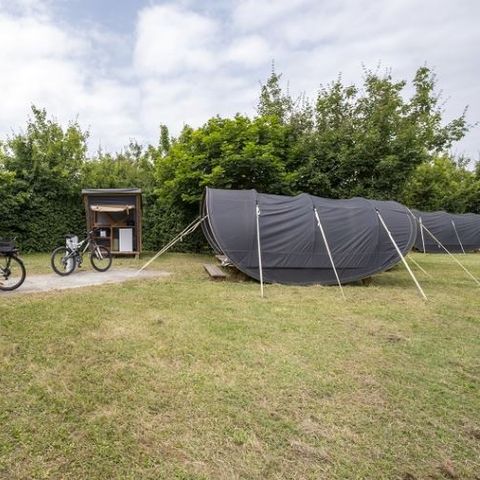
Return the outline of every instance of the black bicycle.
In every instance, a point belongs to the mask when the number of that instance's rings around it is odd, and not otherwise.
[[[0,291],[11,291],[20,287],[24,282],[26,275],[25,267],[22,260],[18,256],[18,250],[16,247],[14,240],[0,240]]]
[[[54,271],[61,276],[65,276],[71,274],[77,267],[80,267],[83,261],[83,256],[88,249],[90,252],[90,261],[93,268],[98,271],[103,272],[107,271],[110,267],[112,263],[112,256],[110,250],[106,247],[102,245],[98,245],[94,237],[95,230],[91,230],[87,235],[85,239],[80,242],[77,241],[77,237],[73,235],[66,236],[66,245],[55,248],[51,255],[51,265]]]

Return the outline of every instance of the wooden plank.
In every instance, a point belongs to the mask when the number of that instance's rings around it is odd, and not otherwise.
[[[217,265],[211,264],[203,264],[204,269],[205,269],[212,279],[218,280],[227,278],[227,276]]]

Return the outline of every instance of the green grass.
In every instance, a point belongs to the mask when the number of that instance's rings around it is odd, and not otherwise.
[[[416,272],[430,300],[424,303],[402,266],[374,278],[370,286],[345,286],[347,301],[343,301],[337,287],[266,286],[266,298],[261,300],[257,282],[210,282],[202,268],[205,256],[172,254],[155,261],[154,267],[172,272],[171,277],[45,294],[0,296],[0,478],[17,479],[211,479],[371,479],[480,478],[480,289],[447,257],[441,255],[413,256],[434,278]],[[29,273],[48,271],[48,255],[33,255],[24,257]],[[459,257],[480,277],[480,254]],[[113,265],[138,266],[143,262],[123,259]]]

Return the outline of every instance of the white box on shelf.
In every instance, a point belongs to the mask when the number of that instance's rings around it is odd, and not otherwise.
[[[122,252],[132,252],[133,250],[133,229],[131,228],[120,228],[119,231],[119,251]]]

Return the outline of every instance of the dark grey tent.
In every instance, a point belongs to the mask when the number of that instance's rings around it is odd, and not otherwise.
[[[295,197],[260,194],[253,190],[223,190],[206,188],[203,204],[203,215],[208,216],[202,224],[203,231],[212,248],[218,253],[224,254],[239,270],[256,279],[260,277],[256,215],[257,204],[259,211],[259,231],[263,277],[266,282],[288,284],[336,284],[336,279],[315,214],[315,208],[322,225],[341,283],[352,282],[389,269],[401,260],[385,229],[381,225],[377,210],[381,215],[402,253],[406,254],[413,246],[416,236],[416,221],[407,208],[397,202],[367,200],[359,197],[346,200],[333,200],[302,194]]]
[[[447,250],[454,253],[470,252],[480,249],[480,215],[474,214],[451,214],[443,211],[433,212],[424,212],[413,210],[413,213],[418,220],[420,227],[420,221],[439,241]],[[415,249],[429,253],[446,253],[436,240],[423,228],[423,237],[419,227],[415,244]]]

